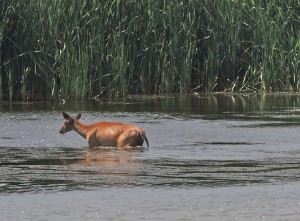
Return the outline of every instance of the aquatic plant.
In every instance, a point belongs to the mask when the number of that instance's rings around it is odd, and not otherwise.
[[[9,0],[0,2],[0,80],[0,98],[6,100],[36,100],[73,98],[78,99],[106,96],[123,96],[134,93],[179,93],[221,91],[299,91],[300,31],[300,2],[296,0],[274,1],[244,0],[228,1],[194,0],[162,1],[158,0],[100,1],[93,0],[80,2],[63,0],[45,1],[33,1]]]

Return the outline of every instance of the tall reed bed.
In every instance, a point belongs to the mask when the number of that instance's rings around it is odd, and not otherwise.
[[[196,0],[160,1],[133,0],[123,1],[118,0],[102,1],[93,0],[80,2],[62,0],[44,1],[40,0],[34,1],[8,0],[0,2],[0,14],[1,18],[0,29],[0,98],[6,100],[36,100],[73,98],[78,99],[106,96],[122,96],[133,93],[170,93],[179,92],[183,93],[209,91],[299,91],[300,31],[300,2],[296,0],[275,1],[245,0],[226,1]]]

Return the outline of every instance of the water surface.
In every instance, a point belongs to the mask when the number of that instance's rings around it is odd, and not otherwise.
[[[1,104],[0,111],[1,122],[0,131],[0,202],[1,214],[4,220],[200,220],[296,220],[300,219],[300,164],[299,131],[300,96],[283,94],[269,95],[233,95],[215,94],[209,95],[130,97],[123,99],[116,99],[95,101],[56,103],[27,103]],[[64,122],[61,111],[65,111],[73,115],[82,112],[82,122],[87,123],[98,121],[117,121],[136,124],[144,128],[149,139],[150,147],[139,151],[126,151],[109,148],[88,148],[85,140],[74,132],[63,135],[57,133]]]

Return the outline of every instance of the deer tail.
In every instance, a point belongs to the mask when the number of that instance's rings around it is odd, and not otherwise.
[[[149,143],[145,133],[144,131],[139,131],[140,135],[144,142],[145,140],[147,145],[149,148]]]

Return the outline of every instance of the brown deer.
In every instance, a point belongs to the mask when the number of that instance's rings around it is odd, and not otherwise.
[[[66,120],[63,127],[58,131],[62,134],[66,133],[73,130],[83,137],[88,141],[90,147],[104,146],[107,147],[128,148],[141,147],[145,140],[149,148],[149,144],[147,138],[143,129],[134,125],[126,124],[115,122],[99,122],[88,125],[83,124],[79,122],[81,116],[81,112],[74,118],[70,117],[67,113],[63,112],[62,113],[65,119]]]

